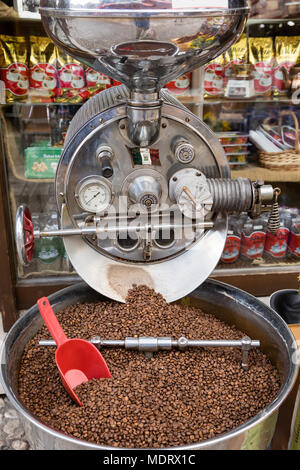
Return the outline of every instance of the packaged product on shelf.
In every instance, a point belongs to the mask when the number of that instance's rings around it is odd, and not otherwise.
[[[249,38],[249,63],[253,65],[254,81],[254,87],[256,95],[271,95],[272,91],[273,73],[274,54],[273,37],[263,37],[261,38]]]
[[[59,272],[61,268],[62,240],[58,237],[53,237],[41,238],[35,241],[35,256],[37,260],[38,271],[50,270]],[[40,225],[43,229],[51,231],[58,229],[58,217],[56,212],[53,212],[49,214],[41,214],[39,220],[40,218]]]
[[[192,84],[192,73],[188,73],[184,75],[175,80],[171,81],[170,83],[166,84],[166,88],[168,89],[171,94],[182,95],[187,95],[190,93]]]
[[[46,37],[30,36],[30,50],[29,73],[30,88],[29,93],[31,101],[48,102],[52,102],[57,94],[58,92],[57,71],[56,64],[56,47],[50,39]]]
[[[244,33],[237,42],[229,49],[225,52],[224,57],[224,85],[226,88],[229,79],[233,74],[233,65],[238,64],[248,64],[248,57],[247,38]]]
[[[282,138],[284,145],[288,146],[292,148],[295,148],[296,136],[296,130],[294,127],[288,126],[282,126]]]
[[[221,257],[221,261],[228,264],[233,263],[239,258],[241,243],[241,238],[242,226],[243,222],[240,217],[230,216],[229,219],[227,236],[225,245],[223,253]]]
[[[234,170],[232,171],[243,169],[248,162],[245,155],[227,155],[227,159],[231,170]]]
[[[85,70],[86,78],[86,83],[87,87],[99,87],[99,89],[103,90],[111,87],[112,86],[112,82],[111,78],[99,72],[98,72],[90,67],[89,67]]]
[[[240,145],[232,144],[233,145],[229,145],[223,146],[225,153],[228,154],[232,155],[247,154],[248,152],[248,146],[249,144]]]
[[[25,148],[25,178],[47,178],[45,179],[53,178],[54,180],[55,176],[57,167],[62,151],[62,149],[58,147],[47,147],[36,146],[32,147]]]
[[[27,64],[27,46],[25,37],[18,36],[14,37],[15,36],[0,35],[0,79],[5,83],[5,98],[7,103],[18,101],[26,101],[28,97],[29,81],[28,79],[29,75]]]
[[[284,12],[286,17],[295,17],[300,15],[300,5],[299,0],[285,0],[285,12]]]
[[[249,260],[253,260],[262,257],[264,250],[266,238],[266,221],[261,217],[255,220],[248,218],[243,226],[241,244],[241,255]]]
[[[291,37],[287,36],[279,36],[275,38],[275,54],[276,64],[274,69],[273,78],[273,86],[275,95],[283,95],[287,94],[286,75],[293,66],[299,62],[300,56],[300,36],[295,36]]]
[[[251,5],[250,13],[250,17],[259,18],[266,18],[266,16],[269,18],[281,18],[283,11],[283,0],[250,0],[250,7]]]
[[[217,58],[209,63],[204,70],[204,97],[220,97],[224,96],[224,59],[222,55]]]
[[[294,218],[293,218],[291,223],[291,227],[288,245],[288,250],[289,252],[293,257],[300,258],[300,215],[299,215]]]
[[[85,80],[85,76],[83,66],[77,61],[66,54],[58,48],[56,48],[57,53],[57,57],[59,85],[60,89],[65,89],[78,90],[83,89],[86,85]]]
[[[291,213],[287,210],[280,210],[280,227],[277,231],[276,234],[272,234],[269,230],[267,230],[265,247],[265,253],[272,257],[277,259],[285,257],[287,252],[290,231],[292,218]]]
[[[65,137],[71,120],[78,109],[78,106],[68,105],[59,105],[51,107],[50,112],[50,117],[51,139],[51,146],[58,147],[62,147],[64,144]]]
[[[234,145],[244,145],[248,143],[248,134],[238,133],[240,132],[224,132],[222,133],[218,133],[218,135],[220,142],[223,146]]]
[[[238,98],[247,99],[251,98],[255,96],[254,80],[254,76],[251,64],[233,64],[231,68],[231,74],[226,81],[226,84],[224,92],[224,96],[227,98]]]

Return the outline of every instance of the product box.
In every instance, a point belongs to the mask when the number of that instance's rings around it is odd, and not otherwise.
[[[42,146],[36,147],[28,147],[25,151],[25,178],[39,178],[37,179],[46,178],[54,178],[56,173],[57,166],[62,152],[62,148]]]

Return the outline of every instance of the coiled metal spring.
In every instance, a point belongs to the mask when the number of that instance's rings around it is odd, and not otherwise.
[[[274,193],[274,199],[273,203],[272,208],[268,222],[268,228],[269,232],[275,235],[280,227],[280,218],[279,209],[278,198],[281,193],[281,192],[280,188],[275,188]]]

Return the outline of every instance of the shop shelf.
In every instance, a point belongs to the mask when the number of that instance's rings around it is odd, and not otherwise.
[[[240,177],[249,178],[252,180],[262,180],[270,182],[300,182],[300,170],[296,171],[276,171],[267,169],[260,166],[251,165],[247,165],[245,168],[237,170],[232,170],[231,174],[232,178],[238,178]]]

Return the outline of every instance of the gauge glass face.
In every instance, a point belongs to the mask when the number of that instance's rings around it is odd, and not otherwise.
[[[79,190],[78,197],[78,201],[81,207],[85,210],[89,212],[98,213],[102,212],[107,209],[110,204],[111,200],[111,191],[109,187],[103,182],[94,180],[82,184]]]

